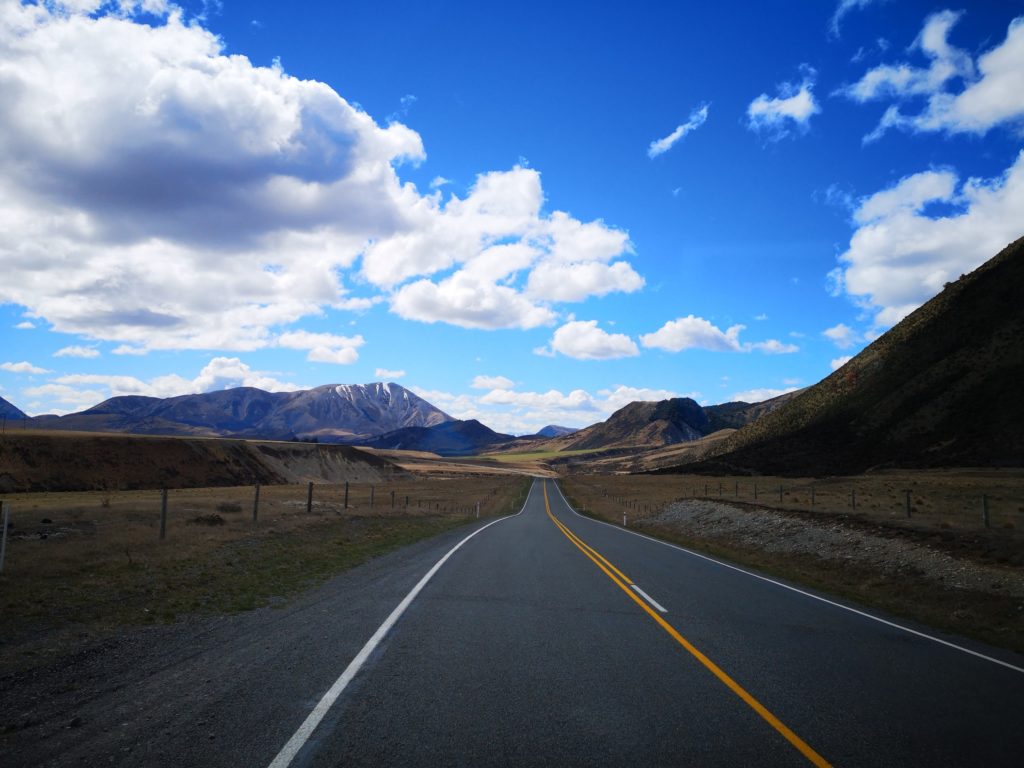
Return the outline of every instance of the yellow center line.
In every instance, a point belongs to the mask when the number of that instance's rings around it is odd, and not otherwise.
[[[660,615],[629,588],[631,582],[609,562],[570,530],[552,514],[547,493],[547,483],[544,482],[544,503],[547,514],[563,534],[603,571],[607,576],[674,639],[716,677],[788,741],[809,761],[820,768],[827,768],[831,765],[820,755],[727,674],[685,638]]]

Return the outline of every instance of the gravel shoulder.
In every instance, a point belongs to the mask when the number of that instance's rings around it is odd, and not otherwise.
[[[919,535],[849,517],[819,516],[776,510],[750,505],[696,499],[673,502],[655,515],[636,521],[635,526],[655,535],[763,569],[773,573],[960,634],[964,634],[1024,652],[1024,567],[986,562],[956,551],[957,539],[936,533]]]

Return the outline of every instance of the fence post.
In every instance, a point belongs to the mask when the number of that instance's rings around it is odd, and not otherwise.
[[[314,484],[311,480],[308,484],[307,492],[306,513],[310,514],[312,509],[313,489]]]
[[[370,493],[370,499],[369,506],[372,511],[374,504],[375,486],[371,484]]]
[[[735,484],[735,490],[734,488],[735,493],[735,497],[738,498],[739,494],[738,489],[738,480]]]
[[[810,504],[812,508],[815,504],[815,490],[813,486],[812,487],[811,489]]]
[[[989,521],[989,517],[988,500],[986,494],[982,494],[982,518],[985,529],[990,527]]]
[[[3,529],[0,535],[0,573],[3,569],[5,560],[7,536],[9,524],[10,510],[9,502],[3,501],[0,505],[2,508],[2,521]]]
[[[349,481],[347,480],[345,481],[344,502],[344,509],[348,510],[349,504]]]
[[[167,507],[168,503],[168,492],[167,488],[161,488],[161,509],[160,522],[159,539],[163,541],[166,537]]]
[[[390,494],[391,502],[391,509],[394,509],[395,505],[395,491],[391,490]]]
[[[408,508],[409,506],[409,497],[407,494],[405,497],[405,507]]]
[[[255,488],[253,506],[253,515],[252,517],[253,523],[256,523],[258,518],[258,511],[260,495],[260,485],[256,483]]]
[[[478,500],[476,503],[476,518],[479,518],[480,514],[480,503]]]
[[[905,490],[905,509],[907,518],[910,518],[912,514],[911,499],[911,490]]]
[[[627,516],[625,512],[623,514],[623,527],[627,527]]]

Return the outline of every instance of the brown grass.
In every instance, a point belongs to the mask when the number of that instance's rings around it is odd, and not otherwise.
[[[676,475],[578,475],[565,479],[574,496],[589,509],[614,508],[619,520],[623,511],[636,516],[651,516],[673,500],[699,498],[755,504],[767,508],[829,516],[838,515],[916,532],[954,531],[966,533],[984,530],[982,514],[983,494],[988,507],[990,529],[997,529],[1024,546],[1024,474],[1022,470],[963,469],[959,470],[893,471],[854,476],[818,479],[801,478]],[[907,513],[907,490],[910,494],[910,517]]]
[[[40,653],[60,653],[84,637],[100,636],[119,626],[174,620],[186,614],[243,610],[286,597],[379,553],[475,520],[478,501],[482,519],[516,512],[526,494],[530,480],[521,476],[409,478],[373,486],[366,484],[350,484],[348,509],[344,505],[344,485],[315,485],[311,513],[306,512],[307,485],[261,487],[258,522],[252,523],[254,487],[169,490],[166,540],[159,540],[160,491],[11,494],[2,498],[12,506],[6,565],[0,579],[0,668],[30,664]]]
[[[621,525],[623,512],[646,533],[667,540],[936,627],[1024,652],[1024,604],[1000,589],[1001,573],[1019,576],[1024,566],[1024,472],[963,470],[886,473],[829,480],[785,480],[758,477],[758,500],[753,501],[754,479],[714,478],[699,476],[573,476],[562,481],[568,499],[582,512]],[[993,575],[992,589],[958,588],[923,572],[901,569],[897,578],[854,551],[788,552],[772,551],[740,539],[729,526],[707,531],[664,522],[654,517],[672,502],[695,497],[734,503],[818,525],[836,525],[939,550]],[[982,528],[980,496],[988,494],[991,529]],[[912,489],[912,517],[906,518],[904,489]],[[857,509],[852,509],[850,491],[856,491]],[[815,491],[814,508],[810,506],[810,489]],[[783,488],[782,503],[777,499],[780,482]]]

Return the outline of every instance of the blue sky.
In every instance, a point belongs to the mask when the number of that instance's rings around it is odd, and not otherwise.
[[[632,400],[688,395],[704,403],[759,399],[816,382],[915,307],[1024,233],[1024,0],[964,4],[868,0],[726,3],[518,3],[494,8],[476,3],[167,3],[162,0],[29,4],[0,0],[0,60],[6,103],[0,126],[0,395],[31,414],[75,411],[117,394],[173,395],[243,385],[280,389],[388,379],[414,389],[457,417],[476,417],[498,430],[527,432],[551,422],[581,427]]]

